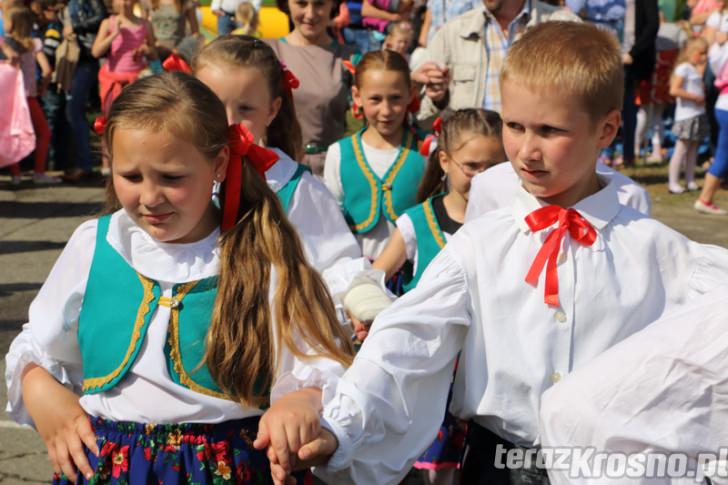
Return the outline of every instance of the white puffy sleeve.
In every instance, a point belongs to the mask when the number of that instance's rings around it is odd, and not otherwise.
[[[414,261],[417,250],[417,242],[416,233],[411,218],[406,214],[402,214],[396,221],[396,225],[400,232],[405,243],[406,254],[407,260]]]
[[[306,252],[310,262],[317,271],[321,272],[330,267],[340,260],[361,258],[361,251],[345,220],[338,204],[326,186],[309,173],[305,173],[302,178],[292,198],[288,214],[289,218],[303,238]]]
[[[324,183],[340,206],[343,201],[343,187],[340,176],[341,154],[339,143],[334,143],[328,147],[326,155],[324,169]]]
[[[723,286],[694,301],[691,305],[666,315],[654,323],[611,348],[545,392],[542,398],[540,413],[540,429],[543,446],[594,447],[597,452],[606,451],[628,453],[686,453],[694,466],[697,453],[705,452],[717,453],[728,441],[728,323],[725,312],[728,302],[728,287]],[[630,480],[623,476],[611,480],[604,476],[591,479],[570,477],[568,466],[548,471],[553,484],[593,483],[636,484],[676,483],[665,477],[662,481],[640,477]],[[708,470],[715,469],[716,464],[706,460]]]
[[[44,368],[60,382],[79,393],[82,381],[81,360],[77,339],[77,324],[90,267],[94,252],[97,220],[84,223],[77,228],[59,257],[29,309],[29,321],[12,343],[6,358],[6,382],[8,390],[8,402],[6,410],[15,421],[22,424],[33,424],[23,404],[21,380],[23,371],[31,362]]]
[[[452,254],[456,252],[449,244],[430,264],[418,286],[381,313],[374,321],[369,335],[352,365],[340,380],[334,398],[325,406],[322,423],[337,436],[339,447],[326,467],[318,467],[314,472],[329,483],[397,483],[424,449],[432,442],[441,423],[456,356],[462,345],[470,323],[472,310],[464,270]]]

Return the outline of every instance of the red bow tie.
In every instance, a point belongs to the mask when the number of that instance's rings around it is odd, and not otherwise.
[[[537,286],[539,277],[545,264],[547,269],[545,285],[544,299],[545,303],[551,306],[559,306],[557,260],[563,238],[568,231],[572,239],[586,246],[591,246],[596,240],[597,233],[593,226],[574,209],[565,209],[556,205],[549,205],[531,212],[525,219],[531,231],[536,232],[549,227],[558,221],[558,227],[550,232],[536,256],[526,276],[525,281],[533,286]]]
[[[242,124],[229,126],[229,136],[230,158],[226,174],[224,196],[222,221],[221,228],[223,232],[237,224],[240,201],[240,195],[242,188],[243,159],[245,158],[251,164],[258,174],[265,179],[265,173],[279,158],[275,152],[259,146],[254,143],[253,136]]]

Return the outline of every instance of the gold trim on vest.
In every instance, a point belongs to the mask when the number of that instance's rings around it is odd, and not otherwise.
[[[423,206],[424,212],[425,217],[429,228],[432,233],[435,240],[440,248],[441,250],[445,245],[445,241],[442,236],[442,232],[437,223],[432,204],[432,198],[428,198]]]
[[[392,188],[394,180],[399,171],[402,167],[409,153],[413,137],[412,132],[408,130],[401,150],[398,158],[383,185],[384,206],[385,210],[389,216],[390,220],[394,221],[402,214],[396,214],[393,207],[392,192],[391,188]]]
[[[103,386],[118,376],[125,367],[133,354],[136,347],[137,342],[141,337],[141,329],[144,325],[144,317],[149,311],[150,304],[154,299],[153,289],[154,285],[153,281],[137,273],[143,288],[143,297],[136,316],[131,340],[129,346],[122,362],[116,369],[106,376],[95,378],[85,379],[83,382],[83,391]]]
[[[178,291],[174,298],[168,299],[175,303],[170,304],[171,311],[170,314],[168,336],[168,342],[170,349],[170,357],[174,364],[174,370],[179,377],[181,383],[191,390],[205,395],[228,400],[232,400],[229,396],[203,387],[196,383],[192,379],[186,372],[182,363],[181,354],[179,343],[179,307],[184,298],[200,281],[192,281],[178,286]]]
[[[378,195],[377,180],[375,176],[369,168],[365,161],[357,139],[357,133],[352,136],[352,145],[356,161],[370,185],[371,198],[370,205],[370,212],[366,220],[360,224],[354,225],[352,229],[354,232],[359,231],[367,227],[373,221],[377,214],[378,206],[377,201]]]

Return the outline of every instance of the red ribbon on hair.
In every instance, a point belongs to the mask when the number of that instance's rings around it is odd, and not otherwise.
[[[241,124],[229,126],[229,135],[230,158],[226,174],[224,194],[222,222],[221,227],[223,232],[236,225],[240,203],[240,193],[242,189],[242,181],[244,157],[249,162],[260,176],[265,178],[265,173],[279,158],[275,152],[256,145],[252,134]]]
[[[546,264],[546,276],[544,298],[546,304],[552,306],[559,306],[557,261],[562,241],[568,231],[572,239],[585,246],[591,246],[596,240],[597,233],[593,226],[574,209],[565,209],[556,205],[549,205],[531,212],[525,219],[531,231],[536,232],[549,227],[558,221],[558,227],[550,232],[536,256],[526,276],[525,281],[533,286],[537,286],[539,276]]]
[[[102,115],[95,117],[95,119],[93,125],[93,129],[96,134],[100,136],[102,136],[104,132],[107,120],[106,116]]]
[[[283,72],[283,76],[282,80],[283,88],[288,94],[291,99],[293,95],[292,91],[300,86],[300,82],[298,78],[289,70],[285,64],[281,62],[280,64]]]
[[[342,65],[353,75],[355,75],[356,71],[356,67],[352,61],[347,59],[347,60],[342,61]]]
[[[189,65],[183,58],[176,54],[172,52],[165,60],[162,65],[163,69],[169,72],[181,72],[185,73],[190,74],[192,71]]]
[[[432,144],[437,138],[441,134],[442,124],[442,119],[439,117],[437,117],[432,124],[432,128],[433,134],[427,135],[425,139],[420,147],[420,154],[425,157],[429,157]]]

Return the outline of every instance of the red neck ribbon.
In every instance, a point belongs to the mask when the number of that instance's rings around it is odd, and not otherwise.
[[[162,65],[165,71],[172,72],[181,72],[190,74],[192,71],[189,65],[183,58],[178,55],[173,53],[168,56],[165,60]]]
[[[546,264],[546,276],[544,298],[545,303],[550,306],[559,306],[557,261],[562,241],[568,231],[572,239],[585,246],[591,246],[596,240],[597,233],[593,226],[574,209],[565,209],[556,205],[549,205],[531,212],[525,219],[531,231],[536,232],[549,227],[558,221],[558,226],[550,232],[536,256],[526,276],[525,281],[533,286],[537,286],[539,276]]]
[[[229,126],[229,135],[230,158],[226,174],[221,228],[223,232],[231,228],[237,223],[240,204],[240,196],[242,188],[243,164],[245,158],[250,163],[259,175],[265,179],[265,173],[279,158],[275,152],[259,146],[254,143],[254,137],[242,124]]]

